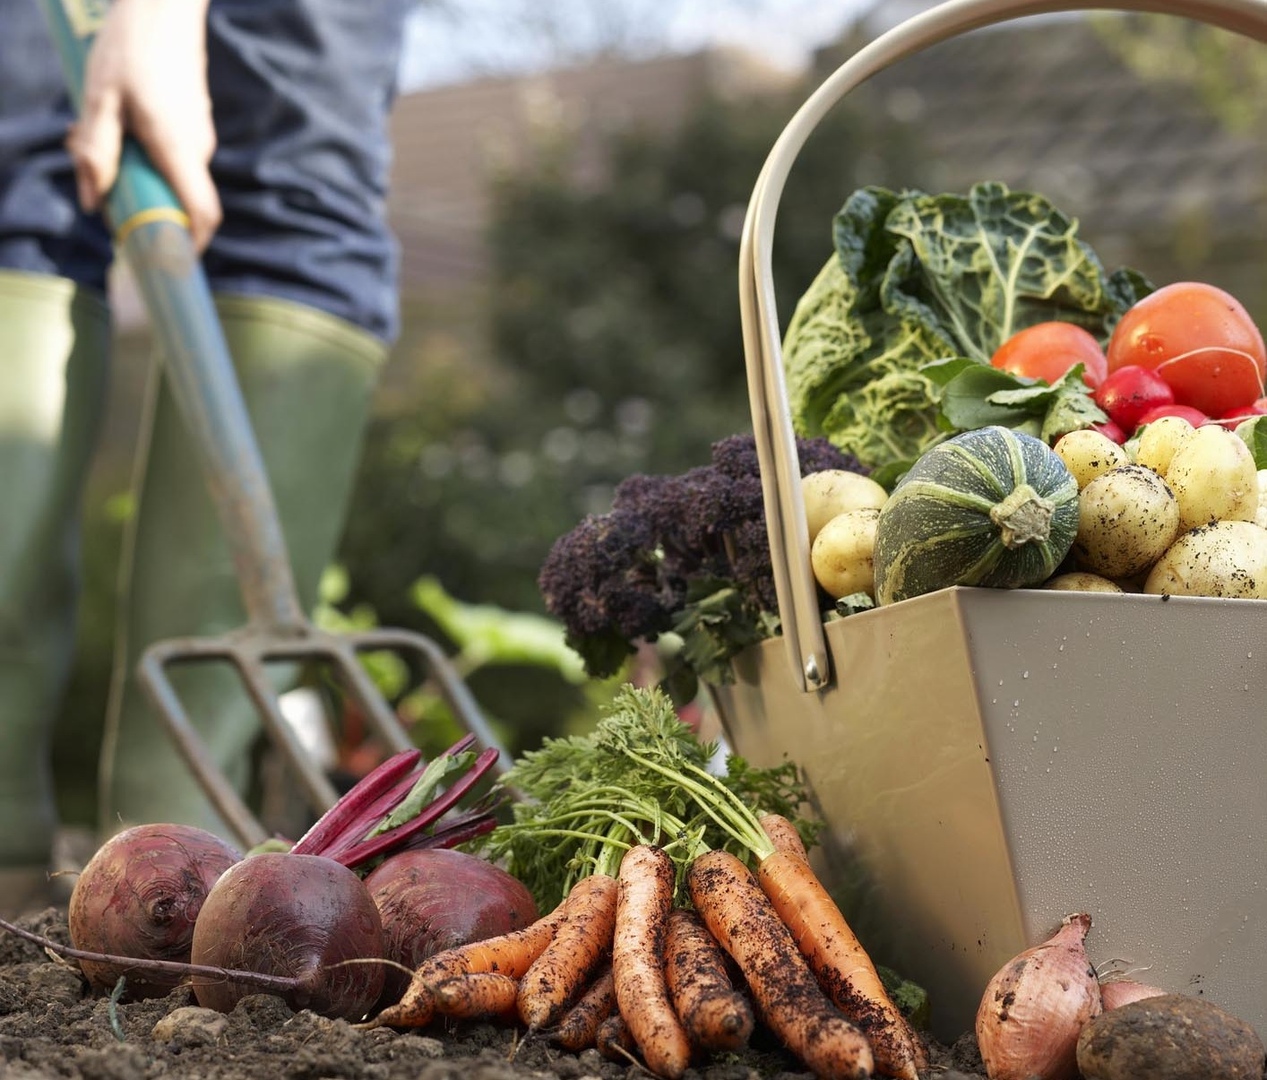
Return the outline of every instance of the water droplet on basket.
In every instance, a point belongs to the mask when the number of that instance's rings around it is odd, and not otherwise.
[[[1024,679],[1028,679],[1030,674],[1028,670],[1027,670],[1023,672],[1022,677]]]
[[[1020,704],[1019,698],[1013,702],[1013,708],[1019,708]]]

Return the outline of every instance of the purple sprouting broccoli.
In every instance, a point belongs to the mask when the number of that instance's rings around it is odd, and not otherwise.
[[[745,647],[778,631],[777,608],[755,440],[751,435],[732,435],[713,444],[710,463],[676,475],[634,475],[620,482],[609,513],[589,516],[555,543],[542,568],[538,582],[548,610],[565,624],[568,642],[583,657],[588,672],[598,678],[616,673],[641,641],[654,641],[671,630],[683,643],[670,667],[671,686],[679,700],[693,693],[695,677],[726,681],[730,657]],[[797,441],[802,475],[829,469],[866,470],[822,438]]]

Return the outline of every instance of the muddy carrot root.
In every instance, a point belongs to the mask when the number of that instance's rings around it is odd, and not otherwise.
[[[659,848],[636,844],[623,855],[618,877],[619,887],[612,961],[618,1007],[649,1070],[660,1077],[677,1080],[688,1067],[691,1050],[689,1039],[674,1009],[667,985],[664,967],[666,923],[672,907],[675,872],[671,859]]]
[[[613,1012],[599,1026],[595,1040],[595,1046],[599,1053],[606,1059],[628,1064],[633,1060],[638,1048],[625,1020],[619,1012]]]
[[[749,870],[735,856],[716,849],[696,858],[688,870],[687,883],[692,903],[712,935],[738,964],[746,979],[761,1019],[820,1080],[862,1080],[871,1076],[874,1063],[868,1040],[826,997],[787,929]]]
[[[759,823],[776,850],[785,854],[798,856],[803,859],[808,859],[808,854],[800,835],[794,824],[784,816],[772,813],[767,813],[758,816]]]
[[[433,986],[433,994],[436,1012],[452,1018],[470,1019],[514,1016],[518,986],[518,981],[504,974],[485,972],[474,972],[452,978]]]
[[[616,1004],[613,974],[609,965],[602,969],[573,1005],[566,1010],[551,1034],[553,1040],[564,1048],[576,1052],[596,1045],[598,1030],[601,1024],[611,1016]]]
[[[693,1045],[705,1051],[734,1050],[746,1044],[754,1025],[752,1009],[743,994],[736,990],[727,972],[724,952],[696,915],[683,909],[675,909],[670,915],[666,930],[665,961],[666,979],[675,1008]]]
[[[572,889],[563,903],[564,917],[553,936],[520,981],[517,1005],[520,1018],[530,1029],[535,1030],[554,1024],[583,987],[598,965],[610,956],[615,925],[618,885],[616,879],[606,874],[596,873],[581,879]]]
[[[761,861],[756,877],[829,998],[868,1037],[879,1071],[902,1080],[918,1080],[918,1073],[928,1067],[925,1046],[887,994],[874,965],[840,911],[806,860],[778,852]]]
[[[521,978],[551,939],[564,916],[565,905],[561,904],[550,913],[525,928],[441,951],[428,958],[417,969],[400,1001],[382,1011],[366,1026],[420,1027],[429,1024],[436,1013],[434,987],[450,979],[469,973],[498,973],[516,980]]]

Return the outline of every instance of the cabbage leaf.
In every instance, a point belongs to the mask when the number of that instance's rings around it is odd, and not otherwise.
[[[1130,269],[1107,274],[1094,251],[1078,235],[1078,224],[1039,194],[1013,191],[1000,182],[983,182],[964,195],[863,188],[853,194],[834,218],[834,252],[798,303],[785,334],[783,359],[794,428],[802,437],[823,435],[873,469],[911,460],[958,428],[940,409],[945,382],[930,378],[925,368],[955,357],[984,366],[1001,343],[1020,329],[1052,319],[1081,324],[1104,343],[1121,313],[1152,286]],[[1014,410],[1017,424],[1034,425],[1034,408]]]

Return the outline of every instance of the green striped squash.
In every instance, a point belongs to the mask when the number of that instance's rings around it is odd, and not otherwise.
[[[933,447],[920,457],[895,488],[878,517],[874,558],[877,603],[884,605],[955,585],[1015,588],[1037,585],[1051,576],[1073,545],[1078,525],[1078,490],[1076,481],[1058,456],[1040,439],[996,425],[961,434]]]

